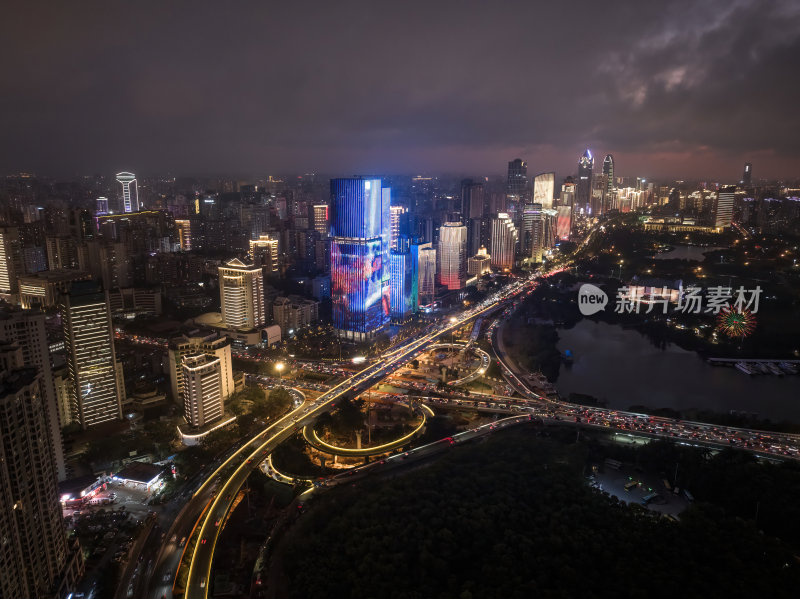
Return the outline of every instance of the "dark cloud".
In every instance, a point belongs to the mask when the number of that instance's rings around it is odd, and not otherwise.
[[[0,47],[6,66],[0,85],[0,122],[4,142],[0,148],[0,170],[30,169],[45,172],[106,172],[124,168],[141,172],[268,172],[306,170],[357,172],[452,171],[495,172],[516,155],[529,159],[532,169],[570,172],[584,146],[614,153],[623,174],[736,177],[745,158],[756,161],[756,176],[794,176],[800,172],[799,117],[800,13],[793,2],[724,1],[649,3],[607,0],[563,3],[419,1],[344,1],[336,2],[177,2],[16,4],[6,8],[0,30]]]

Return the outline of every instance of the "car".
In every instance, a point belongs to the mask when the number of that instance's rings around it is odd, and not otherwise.
[[[207,543],[207,537],[206,539],[205,537],[201,539],[201,544],[204,545]]]
[[[202,578],[201,579],[200,586],[201,588],[205,588],[206,584],[206,578],[204,577]]]
[[[215,527],[219,527],[221,522],[221,519],[217,519],[215,522]]]
[[[169,581],[171,577],[169,573],[168,573],[164,575],[163,580],[165,583],[169,582]]]

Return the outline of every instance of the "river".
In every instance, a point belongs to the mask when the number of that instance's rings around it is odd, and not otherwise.
[[[734,410],[758,414],[761,419],[800,421],[800,375],[782,376],[765,375],[750,377],[731,367],[712,366],[694,352],[686,351],[673,344],[662,350],[652,345],[647,338],[634,330],[584,319],[571,329],[559,329],[558,351],[571,350],[575,359],[571,366],[562,365],[556,385],[563,398],[570,393],[584,393],[606,401],[611,408],[624,409],[634,405],[681,410],[695,408],[724,413]]]

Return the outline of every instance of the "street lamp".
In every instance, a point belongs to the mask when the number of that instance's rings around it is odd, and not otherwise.
[[[279,380],[282,380],[282,371],[285,367],[284,363],[280,362],[279,362],[275,364],[275,368],[279,375]]]
[[[619,278],[621,282],[621,272],[622,266],[624,262],[624,260],[620,260],[619,263]]]

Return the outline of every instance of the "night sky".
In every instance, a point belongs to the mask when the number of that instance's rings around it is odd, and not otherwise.
[[[0,81],[0,173],[24,170],[45,174],[136,172],[190,174],[311,172],[501,174],[508,160],[522,156],[533,173],[550,170],[569,175],[587,145],[598,156],[613,152],[621,175],[738,180],[745,159],[754,162],[754,177],[800,177],[800,2],[759,0],[602,1],[536,2],[531,0],[482,2],[429,0],[197,2],[5,2],[0,21],[0,50],[3,66]]]

